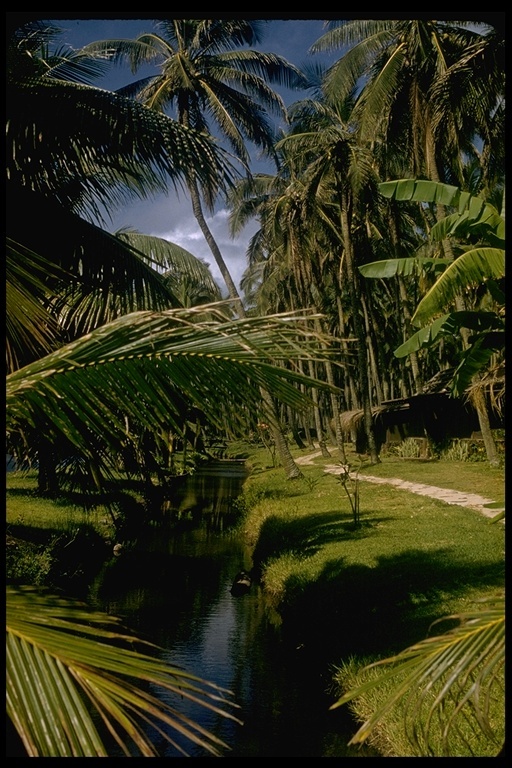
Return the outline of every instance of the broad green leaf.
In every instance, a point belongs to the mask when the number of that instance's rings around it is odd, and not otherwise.
[[[457,212],[449,215],[444,219],[436,223],[431,232],[431,238],[439,241],[452,234],[456,234],[470,227],[473,232],[492,232],[504,245],[505,231],[505,223],[504,219],[495,208],[478,196],[474,196],[451,185],[426,180],[405,179],[380,183],[379,190],[384,197],[401,201],[410,201],[436,203],[457,208]]]
[[[460,311],[443,315],[431,324],[422,328],[394,351],[395,357],[404,357],[432,344],[441,336],[457,334],[461,328],[468,328],[480,334],[485,334],[486,339],[490,334],[484,332],[494,331],[504,335],[504,325],[502,320],[496,313],[475,311]],[[494,350],[502,348],[503,344],[497,341],[491,346]],[[503,339],[503,335],[499,335],[498,339]]]
[[[422,328],[401,345],[394,351],[394,355],[399,358],[407,356],[417,351],[422,348],[430,346],[436,339],[450,328],[452,328],[450,321],[451,316],[447,314],[439,318],[432,324]]]
[[[422,257],[406,257],[408,258],[390,259],[367,263],[359,267],[359,270],[364,277],[371,278],[388,278],[397,275],[401,275],[408,276],[413,274],[417,274],[420,270],[438,269],[442,266],[447,266],[453,262],[449,259],[437,259]]]
[[[390,181],[379,184],[379,191],[383,196],[400,201],[434,202],[446,205],[458,205],[460,197],[460,192],[458,188],[447,184],[441,184],[427,180],[407,179]]]
[[[412,319],[412,323],[416,325],[422,325],[436,314],[446,310],[458,295],[463,295],[467,289],[481,284],[486,278],[501,279],[505,273],[505,252],[499,249],[482,247],[470,250],[455,259],[441,275],[419,304]]]
[[[488,240],[491,245],[505,248],[505,224],[503,219],[492,206],[487,205],[476,213],[469,210],[461,214],[457,213],[447,216],[435,224],[430,233],[431,240],[440,241],[450,236],[466,237],[475,235]]]
[[[408,179],[390,181],[379,184],[379,189],[382,195],[388,198],[404,201],[407,200],[421,202],[436,202],[445,205],[458,206],[461,199],[461,193],[458,187],[428,180]],[[462,194],[463,208],[465,208],[469,200],[463,192]]]
[[[486,368],[490,360],[497,351],[492,345],[486,345],[487,336],[483,336],[474,342],[469,349],[465,351],[460,362],[455,371],[451,384],[451,390],[455,396],[462,396],[476,375]],[[505,341],[504,334],[502,340],[503,346]]]

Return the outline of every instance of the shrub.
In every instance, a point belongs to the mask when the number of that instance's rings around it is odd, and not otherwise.
[[[405,438],[397,447],[397,455],[402,458],[420,458],[420,445],[418,441],[414,438]]]
[[[44,586],[48,584],[51,571],[54,564],[54,558],[52,554],[52,545],[46,546],[40,546],[26,541],[20,540],[8,535],[6,541],[6,578],[8,583],[17,584],[30,584],[36,586]]]

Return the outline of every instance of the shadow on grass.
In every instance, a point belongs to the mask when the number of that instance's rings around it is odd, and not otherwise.
[[[342,557],[328,562],[315,582],[306,582],[300,575],[289,577],[285,586],[285,601],[279,606],[284,631],[294,645],[303,648],[310,646],[327,657],[351,655],[392,654],[426,637],[433,622],[447,614],[446,601],[476,588],[492,589],[504,587],[504,564],[497,556],[496,561],[463,558],[448,546],[433,550],[411,549],[394,555],[378,557],[375,566],[347,564]],[[253,555],[256,576],[264,562],[287,553],[297,553],[308,558],[329,543],[364,539],[378,535],[377,525],[385,518],[364,519],[357,528],[350,516],[341,517],[334,512],[285,521],[277,517],[269,517],[262,526]],[[435,634],[446,628],[436,624]]]
[[[339,657],[350,655],[392,654],[428,636],[432,623],[446,615],[445,598],[461,595],[469,589],[480,587],[489,589],[502,588],[504,583],[504,563],[471,563],[454,560],[449,547],[432,551],[410,550],[395,556],[380,558],[376,566],[344,565],[343,559],[329,562],[316,582],[305,585],[296,577],[290,578],[286,585],[287,598],[282,611],[285,629],[290,632],[304,644],[319,645],[330,658],[336,653]],[[447,630],[449,626],[438,624],[432,634]]]
[[[366,519],[356,526],[351,516],[346,514],[341,518],[338,510],[299,518],[295,520],[284,520],[278,516],[269,516],[261,526],[257,543],[253,553],[253,562],[257,572],[261,565],[270,558],[292,552],[298,552],[307,557],[313,555],[324,546],[335,542],[365,538],[373,534],[374,528],[372,520]],[[381,517],[377,520],[381,522],[388,519]]]
[[[122,483],[112,483],[111,487],[102,492],[84,491],[68,491],[61,489],[54,493],[42,493],[36,489],[18,488],[7,488],[6,493],[6,498],[31,498],[47,500],[58,507],[79,507],[86,510],[102,505],[117,503],[130,496],[141,495],[144,488],[140,482],[122,480]]]

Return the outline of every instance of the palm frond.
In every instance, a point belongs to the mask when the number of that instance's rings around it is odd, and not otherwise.
[[[185,744],[201,745],[210,755],[219,755],[219,748],[228,748],[223,742],[179,711],[183,698],[218,715],[240,722],[230,711],[237,708],[229,691],[166,663],[159,658],[161,649],[130,634],[115,617],[95,611],[81,603],[29,587],[7,587],[6,614],[7,642],[7,713],[20,737],[29,757],[109,757],[105,741],[107,733],[125,756],[159,756],[148,734],[148,727],[156,728],[163,738],[186,756]],[[152,687],[166,692],[166,702],[151,691]]]
[[[406,712],[405,729],[410,741],[420,755],[431,754],[430,730],[436,717],[442,722],[439,757],[450,755],[450,734],[456,729],[459,718],[466,718],[479,730],[499,745],[502,738],[500,720],[503,724],[503,712],[497,722],[493,722],[492,687],[504,684],[505,633],[504,598],[499,598],[491,605],[445,618],[441,621],[456,621],[457,625],[446,633],[425,639],[395,656],[370,664],[365,670],[380,672],[359,686],[345,693],[331,708],[337,708],[375,689],[387,681],[395,681],[392,691],[380,704],[352,738],[349,744],[360,744],[367,740],[386,714],[398,704],[402,703]]]
[[[153,266],[157,268],[165,275],[172,275],[186,276],[204,284],[213,293],[217,293],[218,289],[212,275],[208,264],[181,246],[160,237],[132,231],[117,231],[114,236],[126,242]]]
[[[26,364],[37,354],[46,354],[63,341],[91,331],[95,326],[109,321],[120,314],[147,308],[164,309],[179,303],[156,271],[149,266],[147,259],[125,239],[121,239],[84,220],[53,199],[32,191],[8,183],[8,221],[7,256],[8,314],[7,339],[9,354],[9,371]],[[31,227],[26,227],[19,210],[31,210]],[[51,237],[40,237],[54,221],[59,223],[51,231]]]
[[[55,264],[51,265],[40,255],[7,237],[6,242],[6,337],[7,371],[15,370],[26,362],[27,353],[30,359],[49,353],[54,349],[59,338],[59,330],[57,321],[45,306],[48,281],[59,281],[67,274]]]
[[[161,313],[141,312],[124,316],[7,377],[8,432],[13,435],[32,429],[69,443],[90,456],[98,454],[98,441],[116,449],[126,440],[124,415],[155,430],[172,425],[181,431],[184,405],[200,409],[211,423],[222,426],[228,413],[234,425],[245,426],[261,407],[260,387],[267,389],[279,400],[300,410],[311,405],[310,399],[295,384],[330,389],[328,385],[301,375],[293,367],[294,361],[322,356],[319,336],[307,328],[309,314],[288,314],[227,322],[217,305],[205,305],[188,310],[169,310]],[[206,313],[218,321],[197,322]]]
[[[93,170],[99,174],[105,189],[110,185],[144,179],[147,189],[158,190],[169,180],[178,188],[185,184],[191,168],[195,168],[200,183],[213,194],[232,182],[235,172],[227,157],[210,137],[198,134],[164,115],[120,95],[89,86],[54,80],[17,82],[14,78],[8,78],[7,96],[8,112],[7,130],[8,160],[8,178],[27,186],[34,186],[58,192],[61,188],[64,169],[67,177],[81,178],[84,185],[93,177]]]

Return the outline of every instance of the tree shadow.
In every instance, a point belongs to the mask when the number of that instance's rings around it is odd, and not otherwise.
[[[356,526],[351,515],[334,510],[328,512],[298,518],[294,520],[284,520],[278,516],[269,516],[262,524],[253,554],[254,569],[259,572],[263,563],[274,556],[282,555],[291,552],[300,552],[302,556],[308,557],[312,556],[324,546],[334,542],[364,538],[372,535],[375,523],[370,519],[366,519]],[[379,517],[379,522],[388,519]]]
[[[328,656],[366,655],[379,654],[391,655],[432,634],[437,634],[450,628],[445,624],[437,624],[431,633],[431,624],[446,615],[445,600],[472,587],[495,589],[503,587],[505,576],[503,563],[479,563],[457,562],[450,548],[441,548],[434,551],[409,550],[395,556],[379,558],[376,566],[346,565],[343,559],[329,561],[316,582],[305,585],[296,577],[290,577],[286,584],[287,597],[282,612],[285,630],[293,635],[293,641],[321,649]]]

